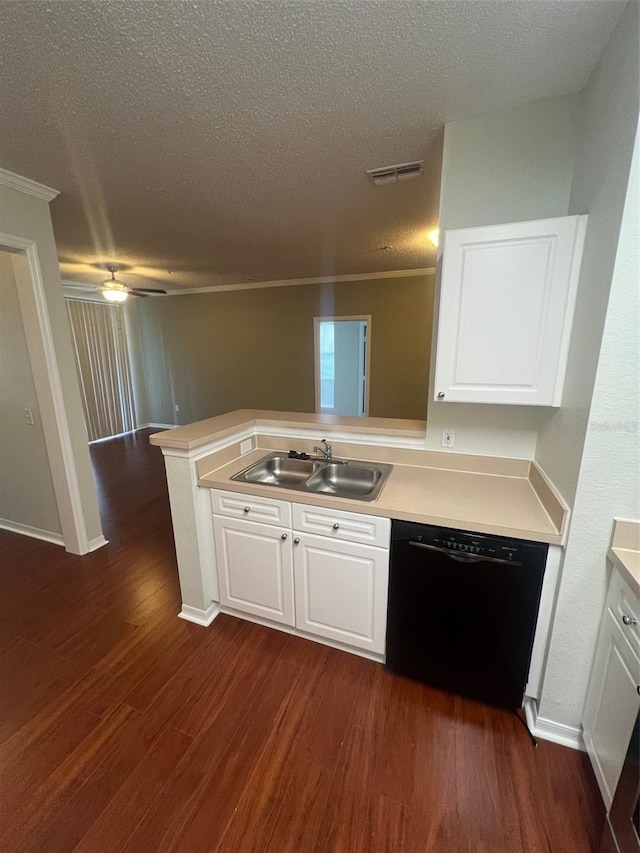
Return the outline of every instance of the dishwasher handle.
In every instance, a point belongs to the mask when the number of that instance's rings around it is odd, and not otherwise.
[[[519,567],[523,566],[521,562],[483,555],[467,555],[463,553],[454,552],[449,549],[435,546],[413,540],[409,540],[409,545],[415,547],[443,554],[458,561],[472,563],[480,561],[484,561],[499,564]]]

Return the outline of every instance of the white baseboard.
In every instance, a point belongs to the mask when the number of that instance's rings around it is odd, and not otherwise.
[[[89,541],[88,546],[88,553],[92,552],[108,544],[108,540],[102,534]]]
[[[161,429],[172,429],[177,428],[178,425],[174,424],[170,424],[158,423],[151,422],[149,423],[140,424],[135,428],[138,430],[150,428]]]
[[[27,536],[54,544],[64,546],[64,540],[62,534],[48,531],[6,519],[0,518],[0,528],[8,531]]]
[[[217,602],[212,602],[208,609],[204,610],[196,608],[183,604],[178,617],[185,620],[205,627],[209,626],[220,612],[220,608]]]
[[[542,739],[581,751],[586,751],[581,728],[566,725],[538,716],[537,701],[529,697],[525,697],[524,706],[528,726],[533,735]]]

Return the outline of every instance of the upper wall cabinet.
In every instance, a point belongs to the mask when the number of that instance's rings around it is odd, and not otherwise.
[[[435,376],[435,399],[440,401],[553,406],[560,406],[587,218],[583,215],[446,231],[444,237]]]

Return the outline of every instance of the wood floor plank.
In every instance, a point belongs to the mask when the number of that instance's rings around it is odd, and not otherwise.
[[[419,717],[423,714],[423,685],[402,676],[393,679],[384,727],[384,736],[377,762],[375,786],[376,792],[390,799],[410,806],[413,800],[414,792],[417,731]],[[402,737],[397,736],[397,732],[402,732]]]
[[[39,736],[32,744],[26,745],[17,738],[12,738],[0,748],[0,768],[0,836],[7,822],[13,821],[20,810],[22,801],[31,797],[42,781],[53,775],[63,762],[68,759],[84,740],[93,733],[101,719],[84,710],[79,710],[69,718],[61,721],[59,725],[42,729]]]
[[[193,740],[183,733],[168,727],[115,795],[74,849],[78,853],[109,853],[122,849],[142,818],[165,787],[176,766],[187,750]]]
[[[0,681],[5,687],[0,694],[0,743],[4,743],[13,734],[59,696],[79,679],[81,671],[77,665],[55,654],[51,654],[40,648],[20,639],[16,639],[6,647],[0,658]]]
[[[457,786],[455,696],[437,689],[425,687],[423,691],[423,713],[417,717],[414,774],[414,793],[411,805],[409,835],[406,849],[412,853],[429,853],[433,851],[455,850],[457,843],[457,819],[456,814]]]
[[[300,748],[308,745],[307,737],[316,727],[309,728],[310,711],[327,691],[326,678],[336,672],[335,660],[331,660],[331,650],[327,649],[327,658],[334,665],[327,668],[308,669],[302,671],[285,712],[275,720],[265,742],[262,753],[256,761],[252,772],[245,782],[243,791],[219,845],[219,849],[232,850],[274,849],[271,837],[277,818],[283,810],[288,808],[287,795],[291,781],[288,771],[300,764]],[[303,764],[311,770],[320,765],[306,760]],[[327,780],[332,770],[327,770]]]
[[[323,817],[327,802],[332,792],[333,773],[322,767],[306,760],[295,757],[290,760],[283,770],[280,808],[274,810],[269,831],[269,847],[262,849],[278,853],[310,853],[321,850],[325,840]],[[222,853],[232,853],[232,848],[223,840],[217,849]]]
[[[179,764],[165,795],[161,795],[142,821],[124,849],[130,853],[138,853],[142,848],[156,851],[179,850],[187,851],[215,849],[241,797],[245,784],[271,733],[285,712],[300,675],[300,670],[277,660],[270,669],[269,677],[238,716],[237,707],[241,696],[232,697],[225,710],[220,712],[205,734],[195,740]],[[249,692],[244,685],[244,697]]]

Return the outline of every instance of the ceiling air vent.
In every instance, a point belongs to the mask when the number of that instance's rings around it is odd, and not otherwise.
[[[369,170],[367,170],[367,174],[374,185],[378,186],[416,178],[422,174],[422,165],[424,160],[400,164]]]

